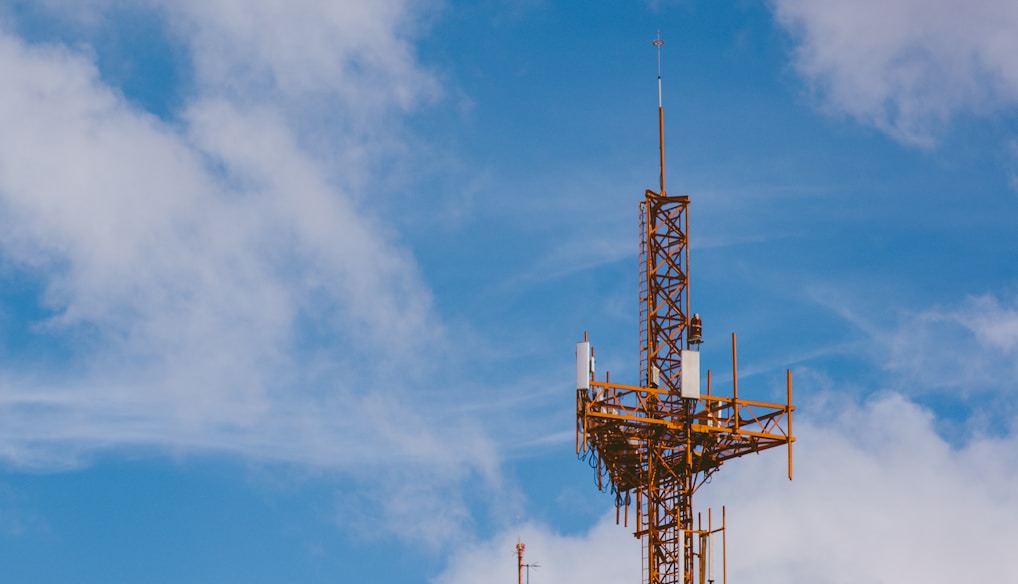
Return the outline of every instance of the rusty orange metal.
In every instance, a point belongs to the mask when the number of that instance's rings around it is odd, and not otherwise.
[[[687,387],[683,398],[683,355],[693,359],[698,372],[699,354],[691,353],[700,343],[699,330],[695,339],[689,339],[689,196],[667,196],[664,183],[664,151],[663,108],[658,102],[661,168],[661,193],[648,190],[640,204],[640,366],[642,385],[612,383],[609,373],[601,382],[592,375],[577,392],[576,449],[596,470],[599,488],[616,494],[616,520],[628,526],[631,503],[635,502],[635,535],[643,541],[643,582],[647,584],[716,584],[716,537],[721,536],[722,584],[727,575],[725,521],[723,509],[721,527],[714,527],[709,509],[706,527],[694,513],[693,496],[726,461],[781,446],[788,448],[788,477],[792,478],[792,375],[787,371],[787,404],[775,404],[739,398],[736,336],[732,334],[732,396],[712,395],[711,372],[707,371],[707,392],[701,396],[697,378],[695,392]]]

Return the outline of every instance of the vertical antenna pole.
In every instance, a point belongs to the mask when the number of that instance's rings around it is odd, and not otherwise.
[[[792,438],[793,434],[792,419],[793,415],[792,408],[792,374],[790,370],[786,370],[787,378],[787,390],[788,432],[787,436],[788,462],[788,476],[789,480],[793,480],[793,451]]]
[[[685,293],[685,308],[683,333],[686,337],[687,343],[689,339],[688,331],[689,330],[691,306],[690,301],[690,286],[689,282],[690,274],[690,255],[689,232],[689,215],[688,210],[684,213],[685,217],[685,246],[684,254],[685,258],[685,276],[686,280]],[[692,348],[688,343],[686,348]]]
[[[738,397],[738,384],[737,361],[737,352],[736,333],[732,332],[732,357],[733,379],[733,399],[732,397],[733,406],[734,428],[737,433],[739,430],[739,420]]]
[[[658,56],[658,96],[659,106],[658,110],[659,118],[659,143],[660,165],[660,194],[664,197],[666,193],[665,184],[665,173],[664,136],[663,113],[662,84],[661,75],[661,48],[665,43],[660,37],[659,31],[658,36],[652,43],[657,48]]]
[[[704,533],[702,525],[702,514],[698,513],[697,516],[697,528],[699,543],[699,553],[697,558],[698,562],[698,568],[700,584],[704,584],[705,558],[704,550],[706,546],[704,545],[705,541]],[[691,581],[692,579],[692,573],[691,575]]]
[[[727,545],[726,532],[727,534],[726,525],[726,511],[725,506],[722,506],[722,531],[723,563],[723,584],[727,584]]]
[[[523,584],[523,570],[524,566],[523,561],[523,554],[525,546],[519,539],[516,545],[518,560],[518,583]]]
[[[713,529],[712,516],[712,509],[708,509],[708,524],[707,547],[707,580],[709,584],[714,584],[715,580],[715,570],[716,566],[715,553],[715,534]]]

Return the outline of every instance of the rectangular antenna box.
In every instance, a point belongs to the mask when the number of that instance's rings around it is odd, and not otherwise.
[[[576,386],[578,390],[586,390],[590,388],[590,380],[592,368],[592,361],[590,343],[586,341],[576,343]]]
[[[680,350],[681,357],[680,392],[682,398],[687,398],[698,399],[700,396],[700,355],[698,351],[688,350]]]

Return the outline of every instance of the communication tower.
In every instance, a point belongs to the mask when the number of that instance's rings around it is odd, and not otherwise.
[[[786,371],[787,401],[785,405],[739,399],[736,336],[732,333],[732,396],[713,395],[710,370],[706,372],[706,391],[701,393],[700,348],[703,326],[697,313],[690,316],[688,196],[668,196],[665,186],[663,105],[661,95],[660,48],[664,42],[658,37],[653,43],[658,49],[658,106],[660,169],[660,193],[647,190],[640,206],[640,382],[632,386],[612,382],[608,372],[600,382],[594,374],[594,352],[586,333],[577,346],[577,454],[586,457],[597,472],[598,488],[615,494],[616,520],[628,526],[630,504],[635,503],[635,536],[641,539],[643,552],[643,584],[725,584],[726,578],[725,516],[723,507],[720,525],[715,524],[712,512],[694,514],[693,496],[727,460],[785,445],[788,453],[788,478],[792,479],[792,375]],[[721,574],[717,574],[718,555],[721,561]]]
[[[525,547],[525,545],[519,538],[516,545],[516,554],[518,562],[518,584],[529,584],[529,580],[530,569],[541,567],[536,563],[524,563],[523,559]],[[524,570],[526,570],[526,580],[524,580]]]

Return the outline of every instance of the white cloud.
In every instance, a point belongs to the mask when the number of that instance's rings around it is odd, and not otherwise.
[[[339,114],[383,114],[394,108],[408,109],[441,93],[441,88],[417,60],[413,40],[427,28],[428,20],[440,3],[399,0],[352,1],[339,3],[308,0],[158,0],[140,5],[130,0],[40,0],[26,10],[94,34],[105,27],[121,25],[115,20],[122,15],[162,18],[190,53],[200,92],[226,92],[234,100],[308,96],[312,94],[328,94]]]
[[[955,115],[968,113],[983,114],[1018,107],[1018,62],[1012,57],[1018,53],[1018,4],[993,0],[913,0],[840,2],[836,0],[773,0],[777,21],[789,31],[797,44],[794,67],[811,82],[827,105],[888,132],[903,141],[929,145],[939,129]]]
[[[1018,437],[995,438],[977,437],[960,446],[951,446],[934,431],[934,415],[897,394],[884,394],[861,404],[829,393],[816,394],[800,408],[796,424],[796,469],[794,482],[786,479],[783,453],[769,452],[729,462],[697,496],[698,509],[727,507],[728,575],[731,582],[807,584],[817,582],[922,582],[933,584],[973,580],[1010,580],[1018,578],[1018,570],[1008,554],[1018,543],[1018,494],[1013,487],[1018,478]],[[630,529],[615,525],[613,513],[586,533],[563,535],[543,526],[528,526],[521,531],[529,559],[554,566],[555,572],[538,570],[533,582],[607,582],[637,581],[641,558]],[[515,534],[509,531],[454,556],[448,569],[436,583],[455,584],[513,577],[512,546]]]
[[[896,394],[877,397],[861,406],[840,398],[814,403],[796,431],[796,479],[790,483],[782,477],[781,464],[764,456],[736,461],[713,482],[718,488],[716,500],[728,504],[730,573],[733,581],[788,582],[918,581],[932,583],[999,578],[1007,581],[1018,576],[1018,571],[1005,552],[1018,544],[1018,534],[1013,527],[1018,516],[1018,497],[1011,487],[1018,478],[1017,438],[976,438],[954,448],[934,431],[934,415]]]
[[[517,574],[516,542],[521,540],[525,544],[524,562],[540,565],[530,571],[530,581],[534,584],[550,583],[563,584],[608,584],[640,581],[640,543],[626,529],[616,526],[613,514],[606,516],[587,533],[576,535],[561,534],[546,526],[537,524],[525,524],[517,530],[508,530],[485,542],[463,547],[453,554],[446,570],[432,581],[436,584],[469,584],[492,581],[514,581]]]
[[[167,343],[183,341],[200,355],[243,341],[254,362],[275,358],[291,339],[293,325],[302,310],[339,312],[355,338],[406,348],[402,339],[426,337],[430,324],[428,291],[419,280],[411,257],[378,235],[379,228],[322,178],[325,173],[296,145],[287,128],[268,112],[245,113],[222,102],[196,104],[189,112],[189,136],[181,136],[152,117],[132,110],[97,82],[88,64],[60,50],[31,51],[7,37],[2,47],[8,86],[0,105],[7,132],[0,146],[0,175],[5,213],[4,243],[9,259],[50,271],[49,302],[60,310],[52,325],[69,326],[86,323],[122,340],[125,351],[166,353]],[[237,337],[226,340],[215,335],[232,333]]]
[[[0,256],[6,265],[41,281],[48,318],[34,323],[34,333],[70,352],[33,365],[7,361],[0,365],[0,456],[16,465],[51,468],[77,464],[95,450],[124,448],[235,453],[245,457],[337,469],[361,479],[401,469],[394,490],[415,476],[432,487],[388,498],[389,487],[375,487],[383,513],[420,526],[413,535],[448,538],[465,520],[463,516],[429,533],[424,515],[434,499],[468,477],[480,477],[485,488],[498,489],[493,450],[482,429],[445,408],[457,396],[451,388],[433,389],[433,361],[449,346],[413,257],[351,189],[345,175],[364,174],[357,148],[369,141],[345,121],[367,121],[405,109],[434,92],[434,84],[415,62],[400,26],[413,28],[414,14],[399,3],[353,5],[207,2],[177,5],[180,31],[193,50],[203,85],[177,120],[167,123],[131,105],[103,82],[91,58],[62,46],[31,46],[8,34],[0,34],[0,127]],[[341,135],[327,151],[309,152],[306,128],[288,100],[315,92],[334,97],[341,121],[317,129]],[[90,26],[114,3],[93,2]],[[380,94],[397,77],[396,94]],[[241,85],[252,93],[238,99]],[[260,82],[272,87],[257,94]]]
[[[207,89],[235,91],[231,96],[239,100],[253,88],[289,96],[323,92],[341,100],[343,110],[350,107],[360,115],[370,112],[378,115],[393,107],[408,108],[438,91],[438,86],[416,61],[410,39],[423,27],[420,18],[426,4],[412,6],[404,0],[330,3],[317,0],[262,1],[230,0],[167,0],[162,4],[186,36],[193,52],[200,83]]]

